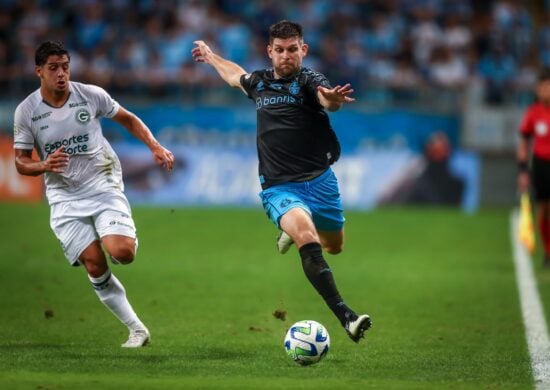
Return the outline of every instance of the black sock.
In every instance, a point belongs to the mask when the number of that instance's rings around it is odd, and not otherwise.
[[[346,306],[338,291],[335,281],[329,266],[323,257],[321,244],[313,242],[304,245],[298,249],[301,257],[303,269],[309,281],[323,298],[329,307],[339,319],[342,325],[345,325],[346,321],[350,320],[354,320],[358,317],[350,308]]]

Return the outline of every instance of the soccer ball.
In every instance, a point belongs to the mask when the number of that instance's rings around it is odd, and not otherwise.
[[[330,339],[328,332],[324,326],[316,321],[307,320],[297,322],[290,327],[286,334],[284,341],[284,346],[289,357],[299,364],[306,365],[317,363],[322,360],[329,351]]]

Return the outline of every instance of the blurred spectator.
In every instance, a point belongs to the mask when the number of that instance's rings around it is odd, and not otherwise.
[[[447,88],[460,88],[466,86],[469,76],[467,66],[457,52],[454,52],[447,46],[442,45],[435,48],[432,52],[431,60],[427,70],[428,80],[437,86]]]
[[[445,16],[442,33],[441,43],[451,50],[461,52],[465,51],[472,43],[472,30],[463,22],[459,16],[455,14]]]
[[[168,0],[160,2],[148,0],[79,1],[28,0],[0,2],[0,82],[3,98],[18,99],[36,82],[31,66],[35,44],[45,39],[63,40],[71,49],[73,73],[81,73],[84,78],[121,93],[149,92],[157,96],[167,97],[201,93],[196,86],[197,77],[213,89],[221,83],[216,75],[208,71],[194,72],[188,66],[192,44],[197,36],[208,37],[224,56],[251,69],[265,66],[265,40],[268,26],[282,19],[298,20],[308,31],[309,52],[304,64],[318,69],[335,82],[350,80],[356,87],[357,98],[370,94],[369,88],[373,86],[385,100],[388,93],[415,104],[424,91],[467,85],[473,79],[480,78],[487,87],[487,100],[493,104],[503,104],[509,96],[524,93],[532,72],[542,65],[550,65],[550,8],[544,18],[534,18],[528,3],[518,0],[368,0],[306,0],[297,2],[290,0]],[[84,75],[81,61],[91,64]]]
[[[479,67],[480,73],[485,80],[486,94],[486,101],[491,104],[498,104],[503,103],[507,95],[512,90],[514,79],[517,73],[516,64],[514,59],[510,54],[506,52],[502,46],[493,46],[490,51],[484,54],[480,60]]]
[[[451,171],[449,163],[452,152],[449,140],[444,132],[434,131],[426,142],[423,156],[412,165],[409,172],[387,193],[382,198],[379,204],[455,205],[461,205],[465,185],[464,180]]]

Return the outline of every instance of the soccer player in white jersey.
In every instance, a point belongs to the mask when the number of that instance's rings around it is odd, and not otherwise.
[[[130,264],[134,259],[137,247],[136,230],[129,204],[123,192],[122,174],[119,159],[102,133],[100,118],[110,118],[123,126],[132,134],[148,146],[156,162],[168,170],[173,169],[174,155],[157,142],[149,129],[138,117],[121,106],[101,87],[70,81],[70,55],[61,43],[48,41],[38,46],[35,53],[35,73],[40,80],[40,87],[17,106],[14,118],[14,136],[15,164],[19,174],[33,176],[45,174],[46,194],[51,210],[50,225],[61,244],[66,257],[72,265],[83,265],[99,298],[129,330],[129,339],[121,346],[131,348],[141,347],[150,341],[150,332],[135,313],[126,296],[125,289],[117,278],[110,272],[104,250],[115,264]],[[31,154],[34,147],[40,159],[35,160]]]

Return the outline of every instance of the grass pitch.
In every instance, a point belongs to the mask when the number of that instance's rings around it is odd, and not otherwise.
[[[486,210],[473,215],[442,209],[390,209],[367,213],[347,212],[346,250],[338,256],[326,255],[342,295],[351,307],[370,314],[375,324],[361,343],[354,344],[304,277],[295,247],[283,256],[275,252],[275,229],[260,209],[181,209],[133,207],[140,247],[135,263],[111,268],[124,285],[132,305],[152,332],[152,345],[136,351],[119,348],[128,335],[126,329],[99,303],[82,269],[69,267],[49,226],[49,210],[46,204],[30,205],[0,204],[1,251],[0,274],[1,297],[0,388],[11,389],[310,389],[371,388],[394,389],[529,389],[533,386],[511,255],[508,210]],[[331,336],[331,348],[325,360],[316,366],[302,367],[290,361],[284,352],[283,339],[289,325],[301,319],[315,319],[326,326]],[[550,302],[549,273],[536,267],[544,301]],[[278,309],[288,312],[284,322],[272,314]]]

